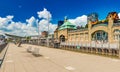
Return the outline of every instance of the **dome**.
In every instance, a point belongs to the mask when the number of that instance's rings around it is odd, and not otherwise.
[[[68,29],[77,29],[76,26],[68,21],[65,21],[63,25],[60,26],[59,30]]]

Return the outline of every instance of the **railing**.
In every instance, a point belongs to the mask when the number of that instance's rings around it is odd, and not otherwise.
[[[86,41],[86,43],[80,42],[62,42],[60,45],[60,49],[70,50],[73,51],[82,52],[96,54],[108,56],[117,57],[118,58],[119,57],[120,59],[120,54],[119,43],[118,42],[114,43],[100,42],[92,41],[91,43],[87,43]]]
[[[5,44],[0,45],[0,68],[4,60],[6,54],[8,46],[7,46],[7,43]],[[7,47],[6,46],[7,46]]]
[[[110,49],[108,48],[113,49],[118,49],[119,47],[119,43],[110,43],[112,44],[108,43],[101,43],[103,42],[99,43],[101,42],[96,42],[86,43],[78,42],[80,43],[68,42],[63,42],[59,45],[63,45],[74,46],[87,47],[101,48],[105,48]]]
[[[56,48],[68,50],[81,52],[85,52],[90,53],[104,55],[108,56],[119,57],[120,56],[119,53],[120,49],[119,48],[119,42],[113,43],[109,43],[105,41],[106,42],[102,41],[93,41],[89,43],[87,42],[80,42],[76,41],[78,42],[66,42],[56,43],[50,42],[54,44],[52,45],[50,45],[54,48]],[[47,45],[46,42],[44,43],[40,43],[39,45],[46,46]],[[31,44],[33,44],[32,42]],[[37,45],[39,44],[35,44]]]
[[[4,48],[5,48],[6,44],[0,44],[0,54]]]

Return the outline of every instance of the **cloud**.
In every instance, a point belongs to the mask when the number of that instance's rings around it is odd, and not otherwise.
[[[48,9],[44,8],[44,10],[42,11],[37,12],[39,18],[50,19],[52,18],[52,16],[50,12],[46,10]]]
[[[120,17],[120,13],[118,13],[119,19]]]
[[[1,34],[6,33],[7,33],[20,36],[31,35],[37,35],[38,33],[37,32],[37,28],[32,25],[35,24],[36,20],[37,21],[33,16],[29,19],[26,19],[26,23],[18,22],[13,21],[14,16],[11,16],[9,15],[4,18],[0,17],[0,34],[3,33]]]
[[[82,15],[82,16],[77,17],[74,19],[69,19],[69,21],[77,26],[82,26],[80,25],[85,26],[87,23],[87,16],[86,15]]]
[[[49,33],[53,33],[54,31],[57,27],[57,25],[55,24],[50,23],[51,17],[52,19],[52,14],[48,11],[46,11],[48,10],[44,8],[43,11],[41,11],[37,12],[39,18],[43,18],[39,21],[39,30],[40,32],[44,31],[48,31],[48,27],[49,29]],[[49,20],[48,21],[48,19],[49,19]]]
[[[26,21],[31,27],[34,22],[35,22],[35,18],[33,16],[29,19],[26,19]]]
[[[0,28],[2,28],[6,27],[7,24],[12,21],[12,20],[14,16],[9,15],[4,18],[0,17]]]
[[[53,33],[57,26],[58,25],[50,23],[50,21],[48,21],[48,17],[49,17],[51,21],[52,16],[50,12],[48,11],[47,10],[47,9],[42,10],[44,11],[37,12],[39,17],[42,19],[37,19],[33,16],[32,16],[28,19],[25,20],[27,21],[23,23],[19,21],[20,22],[17,22],[13,21],[14,16],[10,15],[9,15],[5,17],[0,17],[0,34],[3,33],[1,34],[7,33],[20,36],[27,36],[34,35],[38,35],[38,23],[39,25],[39,32],[46,31],[48,31],[48,24],[49,26],[49,33]]]
[[[5,33],[3,32],[16,35],[23,36],[28,35],[26,36],[33,35],[38,35],[38,26],[37,26],[39,23],[39,32],[41,33],[43,31],[48,31],[48,26],[49,28],[49,32],[50,34],[54,32],[54,31],[57,27],[57,25],[50,22],[51,18],[52,20],[52,15],[48,10],[44,8],[43,11],[41,11],[37,12],[38,16],[40,19],[37,19],[33,16],[31,16],[28,20],[27,18],[25,23],[19,22],[17,22],[13,21],[14,16],[9,15],[4,18],[0,17],[0,33]],[[70,22],[78,26],[83,25],[84,27],[87,22],[87,17],[86,15],[82,15],[82,16],[77,17],[74,19],[69,19]],[[49,18],[50,20],[47,19]]]
[[[40,32],[44,31],[48,31],[48,26],[49,28],[49,32],[50,34],[54,32],[57,27],[57,25],[55,24],[49,23],[48,20],[44,19],[42,19],[39,23],[39,30]]]
[[[30,17],[32,18],[26,19],[26,21],[28,24],[28,26],[37,26],[35,25],[37,21],[34,16]]]

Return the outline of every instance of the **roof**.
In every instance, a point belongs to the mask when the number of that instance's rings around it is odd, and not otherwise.
[[[58,30],[59,30],[68,29],[66,28],[71,29],[77,29],[76,26],[68,21],[65,21],[63,25],[62,24]]]
[[[24,37],[13,35],[9,34],[5,34],[6,36],[18,38],[24,38]]]

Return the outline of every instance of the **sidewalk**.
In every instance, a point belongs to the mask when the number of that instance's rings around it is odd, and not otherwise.
[[[103,57],[92,55],[83,54],[69,51],[57,49],[44,47],[39,47],[40,49],[40,54],[43,56],[37,57],[33,56],[32,54],[27,52],[26,50],[28,46],[32,46],[34,48],[39,46],[31,45],[23,44],[22,43],[22,47],[17,47],[16,45],[12,44],[10,44],[4,61],[2,66],[0,70],[0,72],[119,72],[120,70],[120,60],[114,59]]]

